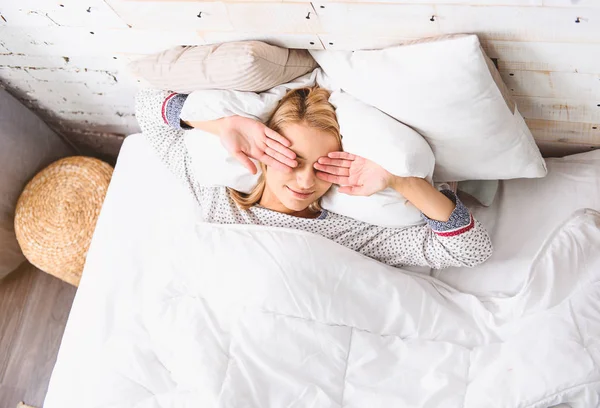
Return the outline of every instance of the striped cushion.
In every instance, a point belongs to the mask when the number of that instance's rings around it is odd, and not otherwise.
[[[286,49],[256,41],[245,41],[203,46],[179,46],[154,55],[148,56],[128,64],[131,72],[152,87],[170,90],[180,93],[190,93],[197,90],[210,89],[224,89],[260,92],[290,81],[316,68],[317,64],[306,50]]]

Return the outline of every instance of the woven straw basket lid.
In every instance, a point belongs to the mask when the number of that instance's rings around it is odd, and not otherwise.
[[[75,286],[79,283],[85,260],[95,226],[113,171],[112,166],[93,158],[77,156],[58,160],[37,174],[27,185],[18,200],[15,217],[15,230],[17,239],[26,258],[38,268]]]

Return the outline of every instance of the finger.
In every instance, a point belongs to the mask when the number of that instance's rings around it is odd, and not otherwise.
[[[319,171],[315,174],[321,180],[340,185],[348,185],[349,183],[349,178],[347,177],[339,176]]]
[[[273,158],[279,162],[289,167],[293,168],[297,166],[297,161],[292,159],[273,149],[269,147],[265,147],[265,154]]]
[[[329,158],[338,159],[351,160],[355,160],[356,156],[352,154],[347,152],[338,151],[336,152],[330,152],[328,155]]]
[[[320,171],[331,174],[335,175],[348,177],[350,175],[349,173],[349,169],[344,167],[331,166],[327,165],[323,165],[319,163],[315,163],[314,168]]]
[[[243,152],[239,151],[235,152],[233,152],[233,156],[253,174],[257,174],[257,169],[255,165]]]
[[[350,168],[352,164],[351,160],[334,159],[327,157],[321,157],[318,159],[318,163],[326,165],[330,165],[348,168]]]
[[[288,173],[292,171],[291,167],[285,164],[284,164],[270,156],[267,154],[263,154],[259,159],[262,163],[277,170],[282,171]]]
[[[275,131],[267,127],[265,127],[265,135],[269,138],[274,140],[278,142],[284,146],[287,147],[291,146],[291,142],[286,138]]]
[[[296,157],[296,153],[292,151],[292,150],[278,142],[274,140],[268,138],[266,139],[265,140],[265,144],[270,148],[290,159],[295,159]]]

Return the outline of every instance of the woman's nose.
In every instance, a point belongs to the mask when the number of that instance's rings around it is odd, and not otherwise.
[[[306,165],[302,168],[297,171],[297,179],[298,187],[306,190],[311,188],[315,186],[316,178],[315,173],[312,166]]]

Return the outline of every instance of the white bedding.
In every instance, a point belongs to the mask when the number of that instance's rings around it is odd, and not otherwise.
[[[487,262],[473,269],[465,268],[451,268],[440,271],[434,271],[433,275],[461,291],[484,296],[513,296],[520,290],[529,273],[529,268],[536,254],[549,235],[575,211],[582,208],[591,208],[600,211],[600,150],[559,158],[550,158],[546,160],[549,171],[545,178],[533,179],[519,179],[500,182],[499,191],[491,207],[472,207],[473,214],[488,230],[494,246],[494,253]]]
[[[433,278],[384,266],[315,235],[297,231],[251,226],[219,226],[200,223],[192,198],[155,158],[141,135],[126,139],[95,233],[84,273],[69,319],[44,408],[118,407],[450,407],[549,407],[563,402],[579,408],[600,406],[600,214],[591,210],[572,213],[572,207],[549,213],[526,207],[518,217],[509,212],[508,195],[517,181],[505,182],[499,202],[490,212],[497,221],[491,236],[502,237],[501,222],[534,225],[549,217],[555,225],[537,227],[531,245],[550,237],[533,262],[527,258],[534,249],[525,248],[519,262],[529,264],[514,276],[522,276],[515,296],[477,298],[455,290]],[[502,261],[499,254],[495,268],[484,271],[491,281],[500,282],[518,266]],[[478,292],[481,281],[472,273],[453,271],[458,283]],[[573,175],[571,184],[577,184],[583,176]],[[573,199],[589,193],[576,190]],[[554,161],[548,161],[551,178]],[[489,295],[490,284],[481,291]]]

